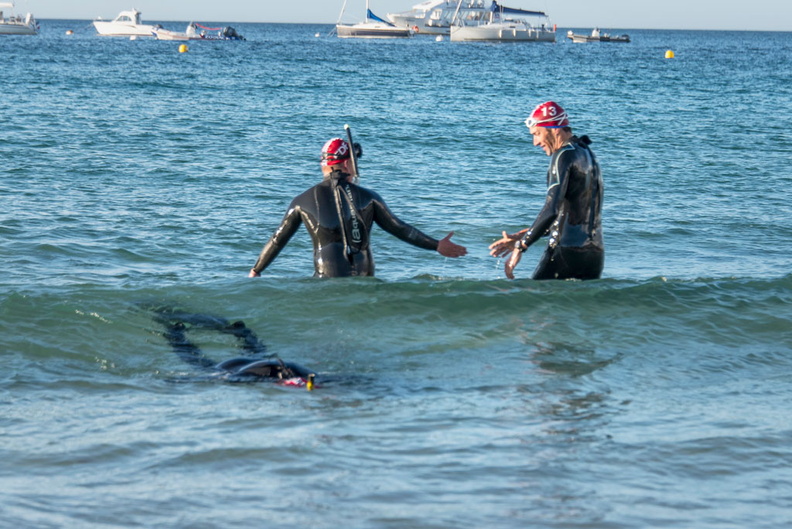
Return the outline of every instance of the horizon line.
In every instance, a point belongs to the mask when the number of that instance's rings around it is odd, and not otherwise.
[[[773,29],[737,28],[669,28],[643,27],[629,27],[607,26],[600,25],[592,26],[561,25],[555,24],[557,28],[562,29],[605,28],[605,29],[661,31],[745,31],[762,32],[787,33],[792,32],[792,30]],[[335,26],[338,22],[296,22],[274,21],[214,21],[212,22],[231,24],[279,24],[302,25],[316,25]],[[93,19],[79,18],[36,18],[41,22],[49,20],[72,21],[86,21],[90,23],[96,20],[101,20],[108,21],[113,19],[105,19],[98,17]],[[208,19],[190,19],[188,20],[148,20],[144,23],[188,23],[197,20],[210,20]]]

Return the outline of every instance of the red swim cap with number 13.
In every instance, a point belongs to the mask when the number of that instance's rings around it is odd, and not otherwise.
[[[548,101],[537,106],[525,122],[526,125],[529,129],[533,127],[558,128],[569,126],[568,116],[565,110],[559,105],[552,101]]]

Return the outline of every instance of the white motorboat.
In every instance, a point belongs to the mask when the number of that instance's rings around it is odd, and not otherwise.
[[[434,12],[442,10],[444,5],[451,3],[450,0],[426,0],[413,6],[411,10],[397,13],[389,13],[385,16],[395,25],[401,27],[413,27],[422,25],[425,20]],[[453,7],[456,8],[456,1],[453,1]]]
[[[484,41],[507,42],[556,42],[555,27],[551,27],[547,15],[543,12],[525,10],[505,7],[498,4],[493,0],[487,16],[480,20],[472,21],[466,21],[455,18],[450,34],[450,41]]]
[[[0,35],[36,35],[39,30],[39,25],[31,13],[27,13],[24,18],[13,14],[14,2],[0,2]],[[12,14],[6,18],[3,9],[10,9]]]
[[[369,9],[369,0],[366,0],[366,17],[364,22],[353,24],[342,24],[340,21],[343,16],[346,5],[346,0],[345,1],[336,28],[337,36],[341,38],[407,38],[413,36],[413,32],[410,28],[398,27],[393,24],[378,17]]]
[[[190,22],[184,32],[173,31],[162,28],[157,28],[152,31],[153,36],[158,40],[178,41],[197,40],[246,40],[242,35],[238,34],[233,27],[219,27],[213,28]],[[207,31],[215,31],[218,33],[207,33]],[[200,33],[197,28],[201,29]]]
[[[162,28],[158,25],[141,24],[141,13],[136,9],[129,11],[122,11],[113,21],[104,21],[100,19],[94,20],[93,24],[99,36],[139,37],[152,37],[154,30]]]
[[[419,4],[414,5],[410,11],[395,13],[388,13],[387,18],[396,26],[411,28],[416,34],[437,35],[449,35],[451,26],[455,15],[470,21],[482,18],[488,11],[484,0],[464,0],[457,14],[458,0],[427,0]]]
[[[602,33],[598,28],[594,28],[590,35],[576,34],[571,30],[568,31],[567,36],[570,39],[575,43],[602,42],[613,42],[630,43],[630,37],[626,34],[615,36],[613,36],[607,33]]]

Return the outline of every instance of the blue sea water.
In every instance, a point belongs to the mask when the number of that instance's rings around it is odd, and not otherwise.
[[[633,43],[573,45],[560,34],[556,45],[450,43],[422,37],[396,42],[344,40],[328,36],[330,26],[234,24],[246,42],[190,42],[188,53],[178,53],[178,43],[95,37],[87,21],[43,21],[40,36],[0,38],[3,63],[0,140],[0,352],[0,527],[250,527],[471,528],[494,527],[601,528],[780,528],[792,525],[792,330],[792,212],[787,195],[792,184],[792,33],[629,31]],[[379,191],[399,216],[436,237],[453,230],[470,255],[456,261],[406,245],[380,230],[373,234],[378,278],[313,280],[309,236],[300,232],[258,281],[245,276],[294,195],[319,181],[318,151],[326,139],[341,134],[347,122],[364,148],[361,184]],[[602,280],[587,282],[532,282],[529,277],[542,248],[531,248],[510,282],[486,248],[500,233],[528,226],[542,205],[547,158],[533,144],[522,122],[537,103],[554,98],[569,111],[575,132],[590,135],[605,178],[604,228],[608,255]],[[212,382],[173,353],[151,308],[169,308],[246,322],[273,355],[315,368],[326,381],[314,391],[273,385]],[[231,336],[196,328],[190,338],[217,361],[242,354]]]

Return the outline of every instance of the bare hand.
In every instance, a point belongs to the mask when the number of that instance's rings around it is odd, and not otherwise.
[[[260,273],[257,272],[253,269],[251,269],[248,276],[250,278],[260,277]]]
[[[528,231],[526,229],[510,235],[503,231],[502,234],[502,238],[496,241],[489,246],[491,256],[500,258],[509,254],[514,248],[515,242],[523,236]]]
[[[522,256],[522,252],[518,249],[514,249],[510,257],[506,263],[504,269],[506,277],[510,279],[514,279],[513,271],[519,262]]]
[[[458,245],[449,240],[453,236],[454,232],[452,231],[445,237],[438,242],[437,252],[446,257],[451,257],[455,258],[463,256],[467,254],[467,251],[465,247]]]

